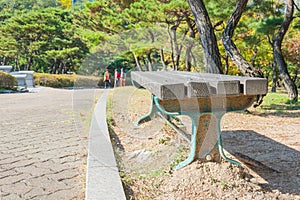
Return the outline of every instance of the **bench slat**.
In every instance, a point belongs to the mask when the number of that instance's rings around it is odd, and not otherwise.
[[[235,76],[219,74],[204,73],[200,73],[179,71],[172,71],[171,74],[176,74],[188,76],[192,78],[202,78],[209,80],[209,79],[222,80],[237,80],[240,82],[241,86],[241,92],[245,95],[253,95],[266,94],[268,90],[267,85],[267,79],[263,78],[251,77]]]
[[[187,96],[191,98],[192,97],[205,97],[215,95],[228,96],[232,96],[239,95],[240,93],[240,84],[239,80],[224,80],[211,77],[197,76],[196,73],[187,72],[187,74],[184,74],[180,72],[175,72],[177,71],[169,72],[163,71],[158,73],[162,75],[163,76],[170,76],[174,78],[176,80],[185,82],[187,87]],[[207,90],[202,87],[207,87]],[[193,83],[194,84],[189,84],[189,83]]]
[[[160,72],[132,72],[132,79],[139,84],[146,88],[151,92],[164,99],[174,99],[177,95],[177,99],[181,99],[185,96],[192,98],[196,98],[207,97],[215,95],[224,96],[234,96],[240,94],[240,84],[238,80],[219,80],[212,78],[204,78],[195,76],[191,78],[191,76],[185,75],[181,75],[175,72],[166,72],[162,71]],[[162,95],[162,92],[158,91],[165,91],[164,86],[167,86],[169,91],[176,95]],[[184,85],[184,89],[182,89],[182,84]],[[181,91],[175,91],[179,89]]]
[[[155,80],[159,80],[162,84],[169,83],[177,83],[184,84],[184,96],[193,97],[207,97],[211,94],[209,86],[206,82],[203,81],[203,82],[196,81],[198,82],[192,81],[188,81],[186,80],[182,77],[176,77],[176,75],[175,75],[170,76],[170,74],[163,72],[158,72],[160,73],[154,72],[142,72],[144,77],[145,75],[151,79],[153,79],[155,76]]]
[[[179,83],[175,82],[171,79],[162,79],[158,76],[153,75],[149,74],[146,72],[131,72],[131,76],[132,80],[136,82],[140,85],[149,90],[149,91],[160,99],[164,100],[167,99],[183,99],[185,96],[185,87],[183,83]]]

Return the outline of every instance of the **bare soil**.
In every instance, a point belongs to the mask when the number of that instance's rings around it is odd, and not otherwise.
[[[279,112],[274,110],[249,109],[250,113],[241,112],[235,113],[227,113],[222,120],[222,134],[225,152],[228,156],[241,162],[241,168],[226,161],[219,163],[196,161],[181,169],[174,171],[170,168],[187,156],[189,152],[189,143],[165,123],[162,119],[158,117],[138,127],[134,125],[137,119],[149,111],[150,103],[150,94],[144,90],[138,90],[132,87],[114,89],[111,96],[112,106],[111,134],[113,139],[122,179],[125,187],[128,199],[240,199],[250,200],[255,199],[270,199],[300,200],[300,110],[292,110]],[[180,127],[189,134],[190,128],[190,121],[186,118],[180,118],[184,125]]]

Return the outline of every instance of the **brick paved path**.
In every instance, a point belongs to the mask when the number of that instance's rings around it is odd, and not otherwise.
[[[88,124],[83,122],[91,118],[87,115],[92,111],[92,107],[95,102],[95,96],[100,95],[100,90],[66,90],[46,88],[42,88],[40,92],[36,93],[10,94],[0,94],[0,199],[4,200],[9,199],[15,200],[20,199],[61,199],[84,199],[85,187],[85,181],[88,129]]]

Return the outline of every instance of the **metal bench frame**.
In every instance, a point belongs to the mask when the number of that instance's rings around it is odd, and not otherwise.
[[[199,146],[197,141],[199,137],[204,137],[208,135],[212,132],[216,133],[216,142],[213,138],[210,142],[215,142],[212,150],[205,149],[200,156],[208,160],[212,159],[219,160],[214,154],[219,155],[226,160],[236,165],[240,165],[240,163],[227,157],[224,152],[221,131],[221,118],[228,112],[240,111],[251,106],[256,99],[257,95],[267,93],[267,80],[263,79],[244,77],[240,77],[221,75],[222,80],[215,79],[213,74],[200,74],[208,77],[205,83],[205,78],[197,79],[196,73],[184,72],[155,72],[133,72],[132,77],[133,83],[138,87],[143,87],[147,89],[152,93],[150,109],[148,113],[140,118],[136,123],[136,126],[149,121],[159,112],[170,118],[173,118],[182,115],[188,116],[191,120],[192,124],[192,129],[190,147],[190,152],[187,158],[172,169],[179,169],[189,164],[194,161],[200,149],[205,141],[205,137]],[[152,78],[161,77],[163,80],[152,83],[148,81]],[[166,75],[175,75],[174,79],[164,76]],[[184,86],[185,95],[182,95],[182,86]],[[214,121],[215,125],[210,125],[211,121]],[[182,82],[181,73],[185,80]],[[213,108],[213,102],[217,105]],[[179,87],[179,91],[175,90]],[[175,95],[170,94],[175,92]],[[205,131],[201,130],[202,127]],[[179,81],[174,80],[181,79]]]

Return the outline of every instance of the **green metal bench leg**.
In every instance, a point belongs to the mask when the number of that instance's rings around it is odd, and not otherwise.
[[[156,106],[154,102],[154,97],[152,94],[151,98],[151,102],[150,109],[148,113],[139,118],[135,124],[137,126],[141,125],[143,123],[150,121],[151,119],[157,111],[158,111]]]
[[[186,159],[175,166],[172,168],[175,170],[181,169],[189,164],[194,161],[196,152],[197,129],[198,117],[190,116],[192,120],[192,129],[191,142],[190,153],[188,157]]]
[[[169,112],[164,109],[164,107],[163,109],[159,103],[159,99],[158,98],[154,96],[153,98],[154,100],[155,105],[160,112],[172,118],[174,118],[179,115],[181,115],[181,113],[177,112]]]
[[[197,127],[199,116],[204,113],[199,113],[195,114],[191,113],[169,112],[162,108],[160,104],[159,103],[159,99],[153,95],[151,97],[151,101],[150,110],[147,114],[138,119],[136,123],[137,126],[145,122],[151,121],[151,117],[153,117],[155,113],[159,111],[163,114],[171,118],[176,118],[176,116],[181,115],[186,115],[190,117],[192,121],[192,126],[191,143],[189,156],[183,161],[172,168],[175,170],[180,169],[186,166],[194,161],[196,153],[197,137]],[[217,123],[218,145],[218,149],[221,156],[226,160],[236,165],[240,166],[241,164],[238,162],[227,157],[224,152],[223,149],[222,139],[221,132],[221,124],[220,126],[222,115],[223,117],[224,113],[214,113],[214,114],[217,119]]]
[[[198,114],[194,116],[193,114],[184,114],[188,116],[192,119],[192,129],[190,153],[187,159],[186,159],[175,166],[174,165],[173,169],[176,170],[188,165],[189,164],[194,161],[195,156],[196,152],[196,145],[197,129],[197,125],[199,116]],[[181,115],[182,115],[182,113],[176,112],[169,112],[164,109],[164,107],[163,109],[159,103],[159,99],[156,97],[154,97],[154,101],[155,105],[159,111],[165,115],[169,116],[171,118],[176,118],[176,116]]]
[[[160,111],[163,114],[171,118],[172,118],[176,119],[176,115],[177,116],[181,114],[176,112],[174,113],[168,112],[161,107],[159,103],[159,99],[153,95],[151,96],[151,100],[150,111],[148,113],[143,116],[139,118],[135,124],[137,126],[141,125],[143,123],[150,121],[153,116],[154,116],[156,112]]]
[[[217,125],[218,141],[218,146],[219,152],[222,157],[223,158],[231,163],[236,165],[240,166],[242,165],[238,162],[227,157],[224,152],[223,150],[223,146],[221,132],[221,119],[223,115],[223,114],[221,115],[215,115],[217,119],[218,123],[217,121]]]

